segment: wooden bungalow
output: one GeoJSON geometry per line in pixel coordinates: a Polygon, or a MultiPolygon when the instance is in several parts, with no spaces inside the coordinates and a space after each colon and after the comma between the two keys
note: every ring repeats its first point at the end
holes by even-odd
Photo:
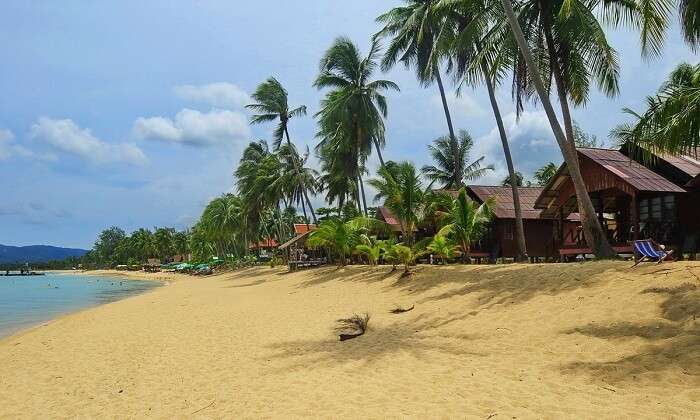
{"type": "MultiPolygon", "coordinates": [[[[515,258],[517,254],[517,239],[515,233],[515,209],[511,186],[487,186],[471,185],[467,187],[467,192],[471,199],[479,203],[483,203],[492,196],[495,200],[494,217],[488,231],[475,246],[472,253],[472,257],[483,257],[492,260],[499,258],[515,258]]],[[[540,218],[540,211],[534,207],[535,201],[543,191],[543,187],[519,187],[518,191],[520,198],[527,252],[529,257],[534,259],[543,258],[553,258],[558,256],[556,244],[553,239],[554,221],[540,218]]],[[[566,224],[575,225],[578,220],[578,215],[572,213],[565,218],[566,224]]]]}
{"type": "Polygon", "coordinates": [[[289,269],[292,271],[302,267],[318,266],[327,263],[326,250],[310,249],[306,246],[306,242],[310,234],[317,226],[313,224],[294,224],[294,228],[295,236],[277,248],[286,256],[289,269]]]}
{"type": "MultiPolygon", "coordinates": [[[[700,220],[695,213],[700,206],[700,187],[695,183],[700,173],[700,161],[688,156],[656,156],[648,163],[639,158],[641,153],[629,147],[623,147],[619,150],[584,148],[578,149],[580,170],[602,226],[615,250],[621,253],[631,252],[630,240],[650,238],[684,252],[697,253],[697,240],[700,229],[700,220]]],[[[578,210],[577,198],[565,163],[537,197],[534,207],[542,210],[541,218],[555,220],[554,241],[562,256],[580,254],[590,252],[579,225],[572,228],[562,221],[578,210]]]]}

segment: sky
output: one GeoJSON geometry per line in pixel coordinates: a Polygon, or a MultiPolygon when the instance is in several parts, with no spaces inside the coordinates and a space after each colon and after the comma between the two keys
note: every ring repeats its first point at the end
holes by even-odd
{"type": "MultiPolygon", "coordinates": [[[[13,245],[43,244],[90,248],[100,230],[116,224],[128,232],[140,227],[173,226],[182,229],[192,226],[209,200],[234,188],[233,174],[242,150],[251,140],[270,139],[273,126],[249,126],[246,105],[257,84],[274,75],[289,90],[290,106],[307,105],[309,116],[291,121],[290,133],[297,146],[315,146],[313,116],[324,93],[312,88],[321,56],[337,36],[348,36],[366,52],[371,35],[379,29],[374,18],[400,2],[367,0],[241,1],[124,0],[117,2],[4,0],[0,17],[0,244],[13,245]]],[[[609,40],[621,56],[620,94],[612,99],[593,91],[586,106],[572,110],[575,119],[585,131],[605,140],[610,129],[626,120],[621,108],[642,109],[645,96],[651,95],[677,63],[698,61],[674,27],[669,31],[662,58],[642,58],[637,37],[632,31],[608,31],[609,40]]],[[[429,163],[427,144],[448,132],[436,86],[420,87],[412,71],[400,67],[376,76],[397,82],[402,92],[389,93],[385,159],[409,160],[419,166],[429,163]]],[[[517,122],[510,94],[510,82],[506,80],[497,93],[507,127],[516,167],[529,179],[535,170],[550,161],[562,161],[543,110],[530,103],[517,122]]],[[[466,88],[458,98],[452,92],[449,99],[455,128],[468,130],[476,142],[470,158],[484,157],[496,169],[476,183],[497,184],[506,174],[502,150],[484,87],[466,88]]],[[[312,199],[317,207],[324,204],[321,196],[312,199]]],[[[455,88],[448,77],[449,92],[455,88]]]]}

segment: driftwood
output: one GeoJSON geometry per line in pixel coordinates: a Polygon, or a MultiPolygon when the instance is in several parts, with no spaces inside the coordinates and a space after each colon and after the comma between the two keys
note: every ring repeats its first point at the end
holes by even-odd
{"type": "Polygon", "coordinates": [[[367,329],[367,325],[370,318],[369,314],[366,313],[362,315],[355,314],[349,318],[339,319],[336,321],[337,325],[335,330],[339,335],[340,341],[343,341],[358,337],[364,334],[367,329]]]}
{"type": "Polygon", "coordinates": [[[398,314],[410,311],[414,309],[415,305],[413,305],[409,308],[396,307],[389,312],[393,314],[398,314]]]}

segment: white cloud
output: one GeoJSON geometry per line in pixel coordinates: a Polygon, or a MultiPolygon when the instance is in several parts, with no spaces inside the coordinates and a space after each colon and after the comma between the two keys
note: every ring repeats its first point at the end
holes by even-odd
{"type": "Polygon", "coordinates": [[[59,151],[76,156],[94,164],[123,163],[135,165],[143,165],[147,163],[147,158],[139,147],[130,143],[110,144],[94,136],[89,129],[82,129],[70,119],[55,120],[46,117],[42,117],[32,125],[30,132],[32,138],[40,140],[59,151]]]}
{"type": "Polygon", "coordinates": [[[181,98],[189,101],[206,103],[214,107],[221,108],[241,108],[250,102],[250,98],[247,93],[234,84],[223,82],[219,82],[202,85],[186,85],[176,86],[174,90],[177,96],[181,98]]]}
{"type": "MultiPolygon", "coordinates": [[[[457,96],[452,92],[448,92],[446,95],[447,102],[453,119],[463,117],[474,118],[486,115],[485,111],[475,98],[469,95],[464,94],[457,96]]],[[[435,107],[439,107],[441,114],[443,111],[443,106],[441,97],[438,93],[431,97],[431,102],[435,107]]]]}
{"type": "Polygon", "coordinates": [[[40,154],[36,153],[24,146],[16,143],[14,134],[10,130],[4,129],[0,129],[0,160],[5,160],[16,157],[38,160],[45,161],[56,160],[55,156],[48,154],[40,154]]]}
{"type": "MultiPolygon", "coordinates": [[[[516,170],[524,174],[526,178],[530,177],[535,170],[550,161],[558,163],[562,160],[546,115],[542,110],[537,112],[523,112],[518,122],[515,113],[508,113],[503,119],[514,163],[516,170]]],[[[494,126],[487,134],[476,139],[470,156],[474,159],[484,155],[486,163],[494,163],[496,168],[493,172],[478,181],[479,183],[488,184],[498,183],[507,176],[507,171],[500,137],[497,127],[494,126]]]]}
{"type": "Polygon", "coordinates": [[[139,118],[134,122],[133,129],[134,136],[139,139],[153,139],[196,146],[209,146],[217,144],[228,143],[237,140],[244,140],[250,138],[250,130],[245,116],[239,112],[217,109],[204,113],[190,109],[184,109],[176,114],[174,120],[166,117],[139,118]]]}

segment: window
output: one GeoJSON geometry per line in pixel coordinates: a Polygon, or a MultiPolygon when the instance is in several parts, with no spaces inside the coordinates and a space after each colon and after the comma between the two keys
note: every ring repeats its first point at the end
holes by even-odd
{"type": "Polygon", "coordinates": [[[663,220],[675,220],[676,216],[676,210],[675,195],[666,195],[663,200],[663,220]]]}
{"type": "Polygon", "coordinates": [[[654,197],[650,199],[643,199],[639,201],[639,222],[654,221],[674,221],[676,218],[676,203],[675,196],[671,194],[664,196],[654,197]]]}
{"type": "Polygon", "coordinates": [[[513,240],[514,238],[514,226],[513,222],[509,221],[504,223],[504,235],[503,233],[504,240],[513,240]]]}
{"type": "Polygon", "coordinates": [[[639,220],[642,221],[647,221],[649,218],[649,200],[645,199],[644,199],[639,202],[639,220]]]}

